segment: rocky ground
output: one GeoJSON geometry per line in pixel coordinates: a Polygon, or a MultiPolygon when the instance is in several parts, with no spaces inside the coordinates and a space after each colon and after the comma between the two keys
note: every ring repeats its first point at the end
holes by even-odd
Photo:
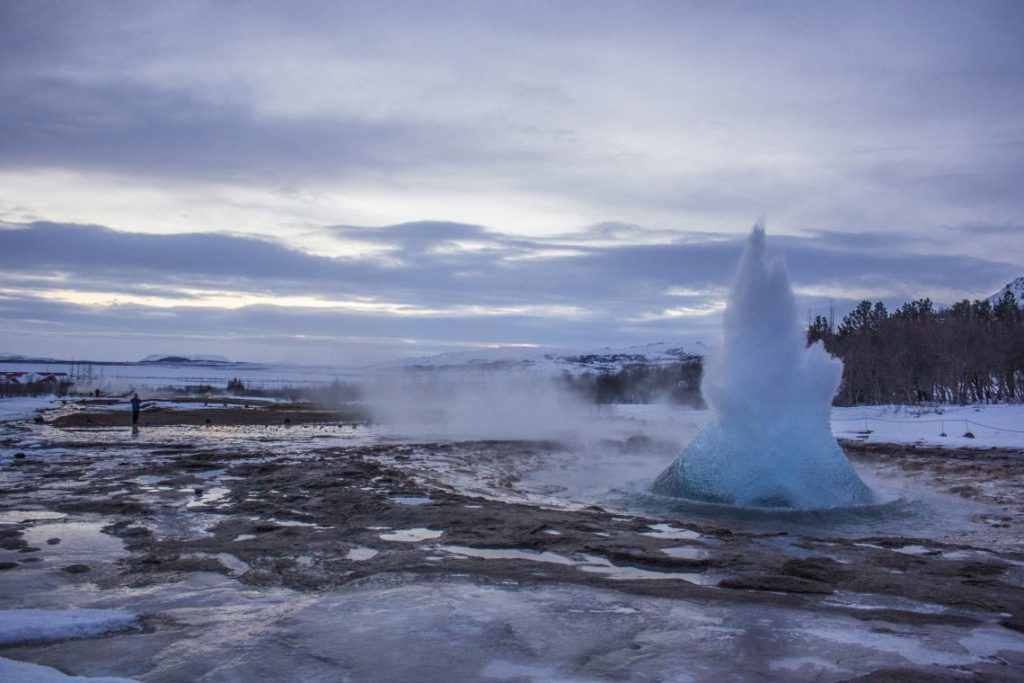
{"type": "MultiPolygon", "coordinates": [[[[995,542],[981,546],[947,535],[795,533],[785,525],[716,523],[601,501],[561,500],[556,491],[523,483],[532,473],[554,462],[581,458],[571,445],[532,441],[395,442],[357,417],[305,406],[193,406],[147,413],[141,436],[127,436],[123,413],[93,405],[87,411],[73,406],[46,416],[45,424],[20,425],[5,436],[0,513],[1,578],[24,591],[56,585],[108,594],[124,591],[146,592],[214,572],[255,591],[287,591],[299,597],[350,594],[370,587],[471,585],[518,591],[570,589],[596,596],[616,595],[643,614],[671,605],[687,605],[718,614],[789,614],[866,633],[856,645],[872,651],[840,665],[829,661],[832,644],[810,659],[777,668],[769,653],[753,668],[731,668],[728,660],[717,663],[716,680],[1019,680],[1024,677],[1024,550],[1020,534],[1024,453],[998,451],[974,452],[845,443],[857,466],[909,477],[987,507],[976,523],[992,528],[995,542]],[[61,553],[62,533],[77,521],[124,542],[116,555],[61,553]],[[951,636],[950,656],[917,656],[901,651],[900,641],[930,642],[951,636]],[[869,645],[877,637],[898,643],[869,645]]],[[[659,675],[652,662],[673,650],[638,639],[627,659],[647,653],[646,663],[630,666],[565,661],[560,677],[591,675],[585,680],[687,680],[659,675]]],[[[76,674],[89,669],[81,660],[58,657],[52,645],[24,643],[0,647],[0,657],[62,665],[76,674]]],[[[604,442],[605,451],[665,458],[666,445],[640,437],[604,442]]],[[[124,669],[102,669],[106,675],[131,675],[143,680],[175,680],[154,658],[124,669]]],[[[486,664],[474,675],[483,680],[541,680],[518,668],[489,677],[486,664]]],[[[147,616],[146,633],[176,630],[158,613],[147,616]]],[[[732,648],[772,648],[770,632],[750,644],[729,640],[732,648]]],[[[31,595],[0,599],[0,607],[32,605],[31,595]]],[[[378,680],[350,672],[333,680],[378,680]]],[[[192,680],[221,680],[207,668],[192,680]]],[[[187,638],[202,637],[202,627],[192,627],[187,638]]]]}

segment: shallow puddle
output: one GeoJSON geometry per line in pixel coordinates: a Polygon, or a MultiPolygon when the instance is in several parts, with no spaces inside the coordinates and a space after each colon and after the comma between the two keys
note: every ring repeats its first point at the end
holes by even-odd
{"type": "Polygon", "coordinates": [[[8,510],[0,512],[0,523],[5,525],[26,523],[39,520],[52,520],[65,518],[66,514],[47,510],[8,510]]]}
{"type": "Polygon", "coordinates": [[[641,534],[647,536],[654,538],[672,540],[698,540],[702,538],[702,534],[688,529],[682,529],[675,527],[670,524],[661,523],[648,526],[652,531],[641,534]]]}
{"type": "Polygon", "coordinates": [[[377,550],[365,547],[354,547],[347,552],[345,556],[346,559],[354,561],[364,561],[374,558],[379,552],[377,550]]]}
{"type": "Polygon", "coordinates": [[[665,548],[660,550],[665,554],[674,558],[697,561],[705,559],[709,554],[707,550],[701,548],[690,546],[678,546],[680,547],[665,548]]]}
{"type": "Polygon", "coordinates": [[[396,530],[378,535],[382,540],[400,542],[418,542],[435,539],[441,537],[444,532],[440,530],[435,530],[427,528],[411,528],[396,530]]]}
{"type": "Polygon", "coordinates": [[[442,545],[437,549],[453,554],[464,557],[498,560],[504,559],[551,563],[570,566],[577,564],[573,560],[553,552],[545,552],[517,549],[476,548],[463,546],[452,546],[442,545]]]}
{"type": "Polygon", "coordinates": [[[100,531],[107,524],[102,522],[63,522],[39,524],[25,531],[23,537],[31,546],[42,549],[38,554],[46,560],[74,563],[83,563],[91,561],[107,561],[126,555],[123,542],[118,538],[100,531]],[[59,542],[52,544],[47,542],[59,538],[59,542]]]}
{"type": "Polygon", "coordinates": [[[429,504],[433,502],[432,498],[421,496],[391,496],[388,501],[400,504],[416,506],[429,504]]]}
{"type": "Polygon", "coordinates": [[[599,574],[613,580],[679,580],[698,585],[717,585],[722,577],[715,577],[695,572],[661,572],[626,566],[615,565],[605,558],[592,555],[583,555],[584,562],[577,565],[580,570],[585,572],[599,574]]]}

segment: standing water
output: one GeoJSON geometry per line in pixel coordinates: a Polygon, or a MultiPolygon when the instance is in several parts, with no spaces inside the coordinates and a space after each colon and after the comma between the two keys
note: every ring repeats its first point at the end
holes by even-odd
{"type": "Polygon", "coordinates": [[[875,496],[862,481],[831,434],[829,419],[831,401],[840,385],[842,362],[829,356],[820,343],[807,347],[786,273],[781,264],[765,261],[765,228],[759,223],[752,231],[743,254],[725,314],[722,343],[717,351],[708,358],[701,391],[715,416],[653,484],[655,494],[744,507],[817,509],[875,503],[875,496]]]}

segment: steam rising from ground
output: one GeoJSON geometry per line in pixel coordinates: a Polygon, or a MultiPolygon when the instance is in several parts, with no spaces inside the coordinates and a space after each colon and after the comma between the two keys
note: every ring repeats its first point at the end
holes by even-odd
{"type": "Polygon", "coordinates": [[[553,378],[508,373],[407,371],[385,373],[369,380],[363,387],[374,419],[421,438],[468,439],[562,439],[576,437],[593,415],[586,405],[553,378]]]}
{"type": "Polygon", "coordinates": [[[807,348],[786,272],[780,264],[764,262],[765,234],[762,224],[754,227],[743,255],[725,315],[722,344],[706,361],[702,391],[715,416],[696,436],[679,458],[657,478],[653,490],[660,494],[739,506],[822,508],[872,503],[873,494],[858,476],[831,434],[829,419],[831,401],[838,388],[842,372],[842,362],[829,356],[819,344],[807,348]]]}

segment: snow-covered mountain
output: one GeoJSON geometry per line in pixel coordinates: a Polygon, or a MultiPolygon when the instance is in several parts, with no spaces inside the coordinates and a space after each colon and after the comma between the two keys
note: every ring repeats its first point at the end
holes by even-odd
{"type": "Polygon", "coordinates": [[[13,363],[49,363],[60,362],[57,360],[52,358],[46,357],[28,356],[20,354],[0,354],[0,362],[13,363]]]}
{"type": "Polygon", "coordinates": [[[153,354],[142,359],[139,363],[183,364],[230,364],[234,362],[220,355],[181,355],[153,354]]]}
{"type": "Polygon", "coordinates": [[[1024,276],[1017,278],[1008,284],[1002,289],[988,299],[993,305],[997,303],[1004,297],[1007,292],[1012,292],[1017,300],[1019,306],[1024,307],[1024,276]]]}
{"type": "Polygon", "coordinates": [[[438,370],[453,371],[487,371],[522,370],[545,374],[561,374],[567,372],[571,374],[614,372],[631,365],[656,366],[699,359],[706,353],[705,344],[697,343],[685,348],[679,345],[663,342],[622,348],[605,348],[581,350],[526,347],[505,347],[445,353],[426,357],[400,359],[379,365],[376,369],[438,370]]]}

